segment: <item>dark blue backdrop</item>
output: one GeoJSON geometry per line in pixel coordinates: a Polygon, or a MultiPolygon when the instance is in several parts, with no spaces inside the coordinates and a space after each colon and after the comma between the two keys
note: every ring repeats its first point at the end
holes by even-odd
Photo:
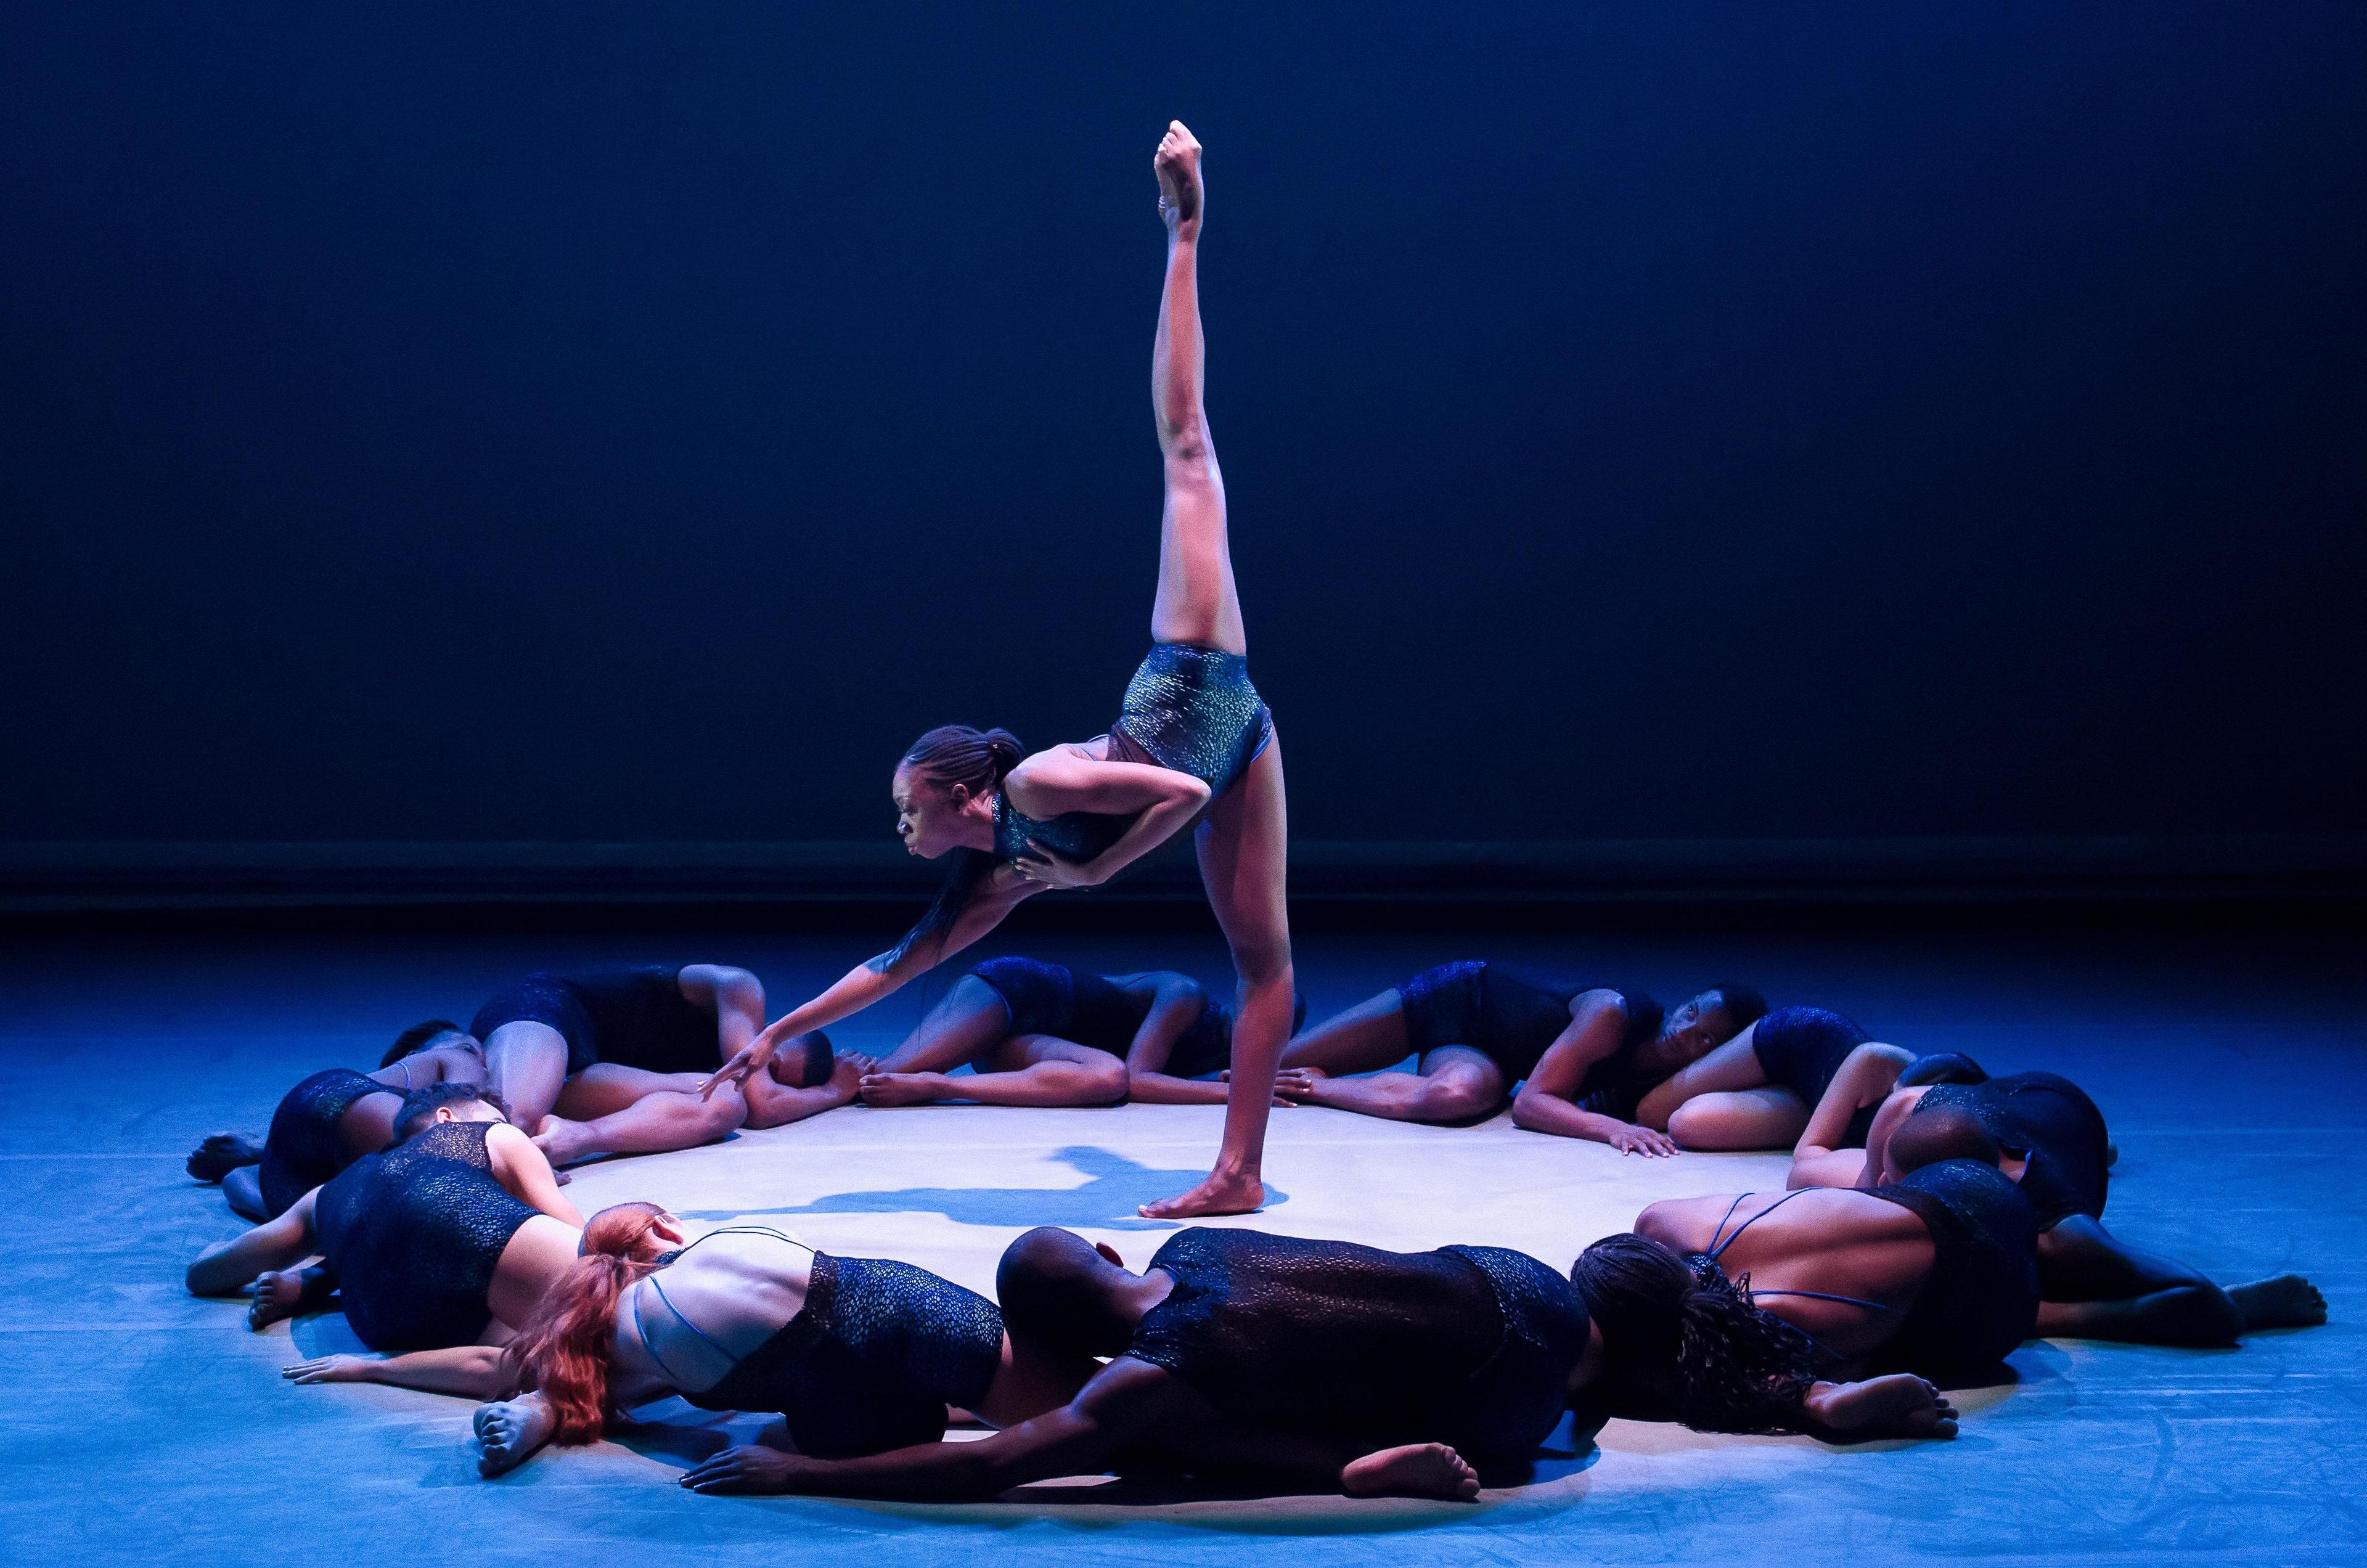
{"type": "Polygon", "coordinates": [[[1208,144],[1210,394],[1258,671],[1288,740],[1295,831],[1324,840],[2353,829],[2367,826],[2358,694],[2367,454],[2367,14],[2356,6],[1600,7],[654,7],[17,6],[0,33],[0,502],[6,536],[0,839],[877,840],[893,758],[927,724],[1001,721],[1037,744],[1100,730],[1146,636],[1159,491],[1145,369],[1161,249],[1147,158],[1171,113],[1208,144]]]}

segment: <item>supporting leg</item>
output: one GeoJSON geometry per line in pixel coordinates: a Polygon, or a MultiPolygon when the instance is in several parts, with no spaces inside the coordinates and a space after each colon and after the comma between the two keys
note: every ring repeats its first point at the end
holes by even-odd
{"type": "Polygon", "coordinates": [[[1205,1182],[1184,1195],[1141,1208],[1146,1217],[1161,1218],[1251,1212],[1263,1203],[1262,1160],[1278,1062],[1291,1028],[1295,994],[1285,889],[1287,818],[1281,741],[1278,734],[1237,785],[1217,801],[1197,832],[1196,843],[1206,896],[1232,952],[1239,978],[1231,1066],[1222,1145],[1214,1169],[1205,1182]]]}

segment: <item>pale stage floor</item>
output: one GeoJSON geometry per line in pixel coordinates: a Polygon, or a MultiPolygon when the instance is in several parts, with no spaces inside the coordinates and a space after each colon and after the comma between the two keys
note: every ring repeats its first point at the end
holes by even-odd
{"type": "MultiPolygon", "coordinates": [[[[1467,1506],[1330,1497],[1230,1498],[1068,1487],[988,1506],[945,1507],[692,1496],[674,1484],[686,1457],[759,1428],[668,1404],[657,1425],[590,1450],[551,1453],[494,1484],[475,1478],[465,1402],[369,1386],[289,1387],[277,1369],[301,1356],[357,1347],[338,1315],[249,1335],[238,1305],[182,1293],[186,1260],[236,1227],[218,1193],[184,1179],[181,1157],[208,1131],[262,1128],[279,1093],[319,1066],[371,1063],[399,1027],[433,1013],[463,1018],[497,982],[525,968],[623,957],[745,963],[783,999],[807,993],[869,948],[861,939],[752,935],[244,936],[16,941],[0,964],[0,1179],[18,1227],[4,1256],[0,1510],[9,1561],[199,1562],[946,1562],[989,1551],[1029,1562],[1380,1563],[1992,1562],[2355,1562],[2367,1557],[2367,1439],[2360,1432],[2367,1068],[2360,942],[2350,936],[2004,937],[1887,932],[1704,936],[1308,936],[1299,946],[1301,980],[1319,1016],[1447,957],[1555,960],[1675,998],[1722,976],[1848,1011],[1897,1043],[1970,1052],[1996,1071],[2045,1066],[2079,1079],[2105,1108],[2123,1152],[2107,1217],[2115,1229],[2231,1280],[2299,1268],[2323,1285],[2332,1324],[2209,1353],[2033,1342],[2013,1357],[2013,1385],[1966,1393],[1956,1441],[1848,1450],[1617,1422],[1539,1457],[1533,1481],[1467,1506]]],[[[1141,1259],[1171,1227],[1134,1218],[1136,1203],[1185,1186],[1216,1146],[1216,1109],[1136,1106],[1077,1111],[854,1109],[699,1150],[582,1169],[571,1191],[581,1207],[646,1197],[706,1223],[760,1216],[834,1252],[902,1258],[987,1292],[1005,1243],[1032,1224],[1068,1225],[1141,1259]]],[[[1656,1197],[1780,1186],[1778,1157],[1699,1155],[1652,1162],[1512,1127],[1421,1128],[1300,1109],[1274,1114],[1266,1213],[1233,1223],[1412,1249],[1461,1241],[1522,1247],[1559,1266],[1656,1197]]],[[[1206,938],[1066,938],[1031,947],[1083,965],[1226,973],[1222,950],[1206,938]]],[[[838,1032],[855,1049],[885,1049],[918,1012],[926,990],[838,1032]]]]}

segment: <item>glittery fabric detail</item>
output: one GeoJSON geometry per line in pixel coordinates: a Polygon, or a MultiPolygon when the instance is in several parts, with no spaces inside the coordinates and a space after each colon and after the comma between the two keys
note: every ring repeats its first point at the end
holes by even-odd
{"type": "Polygon", "coordinates": [[[1014,956],[988,960],[968,971],[992,987],[1004,1000],[1012,1034],[1046,1034],[1124,1055],[1149,1009],[1148,998],[1138,1003],[1106,977],[1030,958],[1014,956]]]}
{"type": "Polygon", "coordinates": [[[1956,1106],[1970,1111],[2002,1146],[2027,1152],[2028,1163],[2020,1184],[2043,1231],[2075,1213],[2101,1219],[2107,1201],[2109,1134],[2102,1114],[2086,1092],[2054,1073],[2032,1072],[1993,1078],[1977,1085],[1947,1084],[1932,1087],[1918,1100],[1916,1114],[1936,1106],[1956,1106]]]}
{"type": "Polygon", "coordinates": [[[995,802],[995,857],[1005,862],[1033,852],[1032,845],[1039,842],[1072,861],[1090,862],[1120,839],[1134,819],[1129,817],[1084,812],[1069,812],[1050,819],[1039,820],[1026,817],[1009,805],[1007,796],[998,792],[995,802]]]}
{"type": "Polygon", "coordinates": [[[1169,1296],[1145,1316],[1127,1353],[1180,1377],[1231,1419],[1263,1427],[1347,1438],[1374,1446],[1435,1439],[1489,1456],[1524,1452],[1549,1432],[1564,1405],[1568,1375],[1586,1340],[1586,1318],[1574,1289],[1541,1264],[1488,1249],[1448,1248],[1419,1255],[1237,1229],[1191,1228],[1169,1238],[1150,1263],[1175,1280],[1169,1296]]]}
{"type": "Polygon", "coordinates": [[[1753,1034],[1754,1054],[1770,1083],[1790,1089],[1813,1111],[1835,1075],[1854,1047],[1873,1037],[1847,1017],[1819,1008],[1794,1006],[1772,1010],[1758,1021],[1753,1034]]]}
{"type": "Polygon", "coordinates": [[[357,1161],[323,1189],[316,1205],[315,1226],[323,1254],[339,1280],[345,1314],[357,1336],[371,1349],[390,1352],[472,1344],[491,1320],[487,1294],[503,1251],[519,1228],[537,1213],[493,1180],[484,1142],[494,1122],[438,1122],[391,1149],[357,1161]]]}
{"type": "Polygon", "coordinates": [[[1896,1334],[1873,1354],[1875,1372],[1909,1371],[1946,1387],[1961,1387],[1978,1381],[2035,1329],[2039,1295],[2034,1249],[2037,1225],[2030,1204],[2014,1183],[1990,1166],[1965,1158],[1922,1167],[1897,1183],[1869,1189],[1872,1194],[1911,1210],[1925,1222],[1935,1247],[1934,1267],[1896,1334]]]}
{"type": "Polygon", "coordinates": [[[1128,743],[1150,762],[1198,777],[1219,795],[1234,784],[1272,739],[1272,716],[1249,679],[1245,657],[1184,644],[1154,643],[1127,686],[1112,735],[1114,757],[1121,743],[1128,743]]]}
{"type": "Polygon", "coordinates": [[[272,1117],[257,1177],[267,1216],[276,1218],[313,1188],[327,1182],[354,1161],[338,1130],[343,1116],[356,1101],[371,1093],[397,1093],[363,1074],[345,1068],[330,1068],[307,1077],[285,1096],[272,1117]]]}
{"type": "Polygon", "coordinates": [[[799,1451],[819,1458],[852,1458],[942,1438],[949,1404],[974,1410],[984,1398],[1000,1366],[1003,1330],[1000,1310],[987,1299],[914,1266],[892,1260],[837,1258],[816,1252],[805,1305],[775,1335],[743,1359],[714,1387],[687,1398],[703,1409],[780,1412],[799,1451]]]}

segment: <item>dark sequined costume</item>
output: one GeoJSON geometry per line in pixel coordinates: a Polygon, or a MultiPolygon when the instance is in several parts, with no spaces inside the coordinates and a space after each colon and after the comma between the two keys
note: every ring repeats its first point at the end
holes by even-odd
{"type": "MultiPolygon", "coordinates": [[[[1458,1045],[1486,1054],[1501,1070],[1508,1087],[1528,1076],[1549,1045],[1571,1024],[1570,1002],[1584,991],[1605,987],[1569,976],[1488,961],[1466,961],[1441,965],[1414,976],[1398,987],[1410,1045],[1419,1056],[1442,1046],[1458,1045]]],[[[1662,1014],[1658,1003],[1638,992],[1623,992],[1629,1018],[1618,1050],[1591,1066],[1579,1093],[1611,1098],[1631,1087],[1635,1049],[1658,1034],[1662,1014]]],[[[1651,1086],[1633,1089],[1636,1100],[1651,1086]]]]}
{"type": "Polygon", "coordinates": [[[1075,971],[1065,965],[1016,956],[988,960],[968,972],[990,986],[1003,999],[1012,1034],[1048,1034],[1124,1056],[1148,1010],[1148,998],[1137,1000],[1103,976],[1075,971]]]}
{"type": "Polygon", "coordinates": [[[305,1194],[346,1168],[357,1157],[339,1133],[342,1118],[357,1100],[374,1093],[400,1095],[400,1091],[348,1068],[331,1068],[311,1075],[289,1091],[274,1112],[257,1174],[266,1218],[278,1216],[305,1194]]]}
{"type": "Polygon", "coordinates": [[[1979,1381],[2035,1329],[2039,1295],[2035,1254],[2036,1223],[2030,1205],[2017,1186],[1988,1164],[1956,1158],[1921,1168],[1897,1183],[1868,1190],[1874,1195],[1911,1210],[1926,1223],[1937,1253],[1932,1271],[1896,1332],[1874,1355],[1875,1371],[1910,1371],[1950,1388],[1979,1381]]]}
{"type": "Polygon", "coordinates": [[[1977,1085],[1944,1084],[1928,1089],[1916,1105],[1916,1113],[1935,1106],[1955,1106],[1972,1112],[2002,1147],[2025,1154],[2028,1161],[2019,1186],[2035,1213],[2038,1229],[2044,1232],[2072,1213],[2101,1218],[2107,1198],[2109,1134],[2104,1118],[2090,1098],[2073,1083],[2052,1073],[2030,1072],[1989,1079],[1977,1085]]]}
{"type": "Polygon", "coordinates": [[[386,1152],[363,1157],[325,1186],[315,1206],[315,1230],[323,1253],[340,1283],[346,1317],[357,1337],[370,1348],[389,1352],[461,1346],[476,1342],[492,1318],[486,1298],[503,1252],[517,1231],[537,1212],[507,1192],[493,1177],[485,1143],[493,1122],[437,1122],[386,1152]]]}
{"type": "MultiPolygon", "coordinates": [[[[1824,1009],[1795,1006],[1776,1010],[1757,1020],[1753,1035],[1753,1051],[1769,1082],[1792,1091],[1814,1112],[1829,1084],[1854,1048],[1873,1038],[1851,1019],[1824,1009]]],[[[1862,1107],[1852,1119],[1838,1147],[1863,1147],[1877,1105],[1862,1107]]]]}
{"type": "Polygon", "coordinates": [[[504,1024],[523,1020],[545,1024],[562,1035],[568,1045],[567,1071],[572,1075],[599,1061],[664,1073],[712,1072],[721,1064],[715,1007],[693,1002],[681,992],[678,965],[646,964],[605,966],[564,973],[535,972],[485,1002],[470,1027],[481,1043],[504,1024]]]}
{"type": "Polygon", "coordinates": [[[1498,1248],[1453,1247],[1418,1255],[1236,1229],[1190,1228],[1168,1239],[1149,1265],[1174,1279],[1173,1290],[1143,1318],[1126,1353],[1177,1375],[1234,1422],[1348,1439],[1377,1448],[1415,1441],[1446,1441],[1472,1459],[1516,1458],[1530,1452],[1551,1432],[1568,1404],[1569,1375],[1589,1342],[1589,1319],[1576,1290],[1562,1274],[1524,1255],[1498,1248]]]}
{"type": "Polygon", "coordinates": [[[983,1401],[1000,1367],[1003,1334],[1002,1314],[992,1302],[923,1269],[894,1260],[840,1258],[815,1252],[806,1303],[794,1317],[708,1390],[685,1397],[706,1409],[779,1412],[800,1452],[824,1459],[852,1458],[942,1438],[949,1404],[973,1410],[983,1401]]]}
{"type": "MultiPolygon", "coordinates": [[[[1108,759],[1159,766],[1197,776],[1220,796],[1239,780],[1273,739],[1272,716],[1249,679],[1245,657],[1180,643],[1155,643],[1141,663],[1122,698],[1120,716],[1108,734],[1108,759]]],[[[1035,841],[1072,861],[1093,861],[1124,835],[1134,817],[1080,811],[1041,820],[1025,817],[999,793],[994,807],[994,855],[1002,861],[1030,853],[1035,841]]]]}

